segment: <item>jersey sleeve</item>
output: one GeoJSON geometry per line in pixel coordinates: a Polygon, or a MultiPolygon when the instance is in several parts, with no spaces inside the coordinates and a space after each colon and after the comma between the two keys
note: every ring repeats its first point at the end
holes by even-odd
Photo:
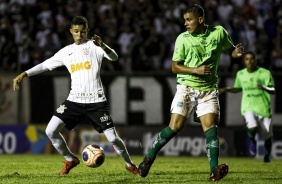
{"type": "Polygon", "coordinates": [[[111,49],[111,53],[109,54],[107,54],[101,47],[101,49],[104,53],[104,57],[111,61],[117,61],[118,60],[118,56],[114,49],[110,48],[109,46],[104,43],[104,44],[110,51],[111,49]]]}
{"type": "Polygon", "coordinates": [[[224,40],[223,45],[223,49],[226,50],[232,48],[230,47],[234,47],[233,41],[232,41],[231,37],[227,31],[222,27],[222,32],[224,40]]]}
{"type": "Polygon", "coordinates": [[[184,45],[182,35],[179,35],[176,40],[175,43],[174,53],[173,54],[172,61],[177,61],[175,62],[183,61],[185,60],[184,51],[184,45]]]}
{"type": "Polygon", "coordinates": [[[44,68],[46,68],[51,71],[52,70],[56,68],[64,65],[63,60],[64,56],[68,53],[64,53],[66,52],[66,49],[62,49],[58,51],[55,55],[50,58],[46,60],[42,63],[44,68]]]}
{"type": "Polygon", "coordinates": [[[266,78],[265,79],[265,83],[266,81],[265,85],[268,86],[273,86],[274,87],[275,86],[273,78],[269,70],[268,73],[268,74],[266,78]]]}
{"type": "Polygon", "coordinates": [[[46,71],[51,70],[58,67],[63,65],[63,62],[61,58],[62,51],[61,50],[58,52],[52,57],[37,65],[33,67],[26,71],[27,75],[30,76],[36,75],[46,71]]]}

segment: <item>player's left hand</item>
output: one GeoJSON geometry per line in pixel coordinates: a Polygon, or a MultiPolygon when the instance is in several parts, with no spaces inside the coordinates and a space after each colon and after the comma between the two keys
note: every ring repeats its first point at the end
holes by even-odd
{"type": "Polygon", "coordinates": [[[235,46],[235,50],[234,50],[236,54],[237,58],[238,57],[242,56],[244,52],[244,48],[242,44],[243,43],[240,43],[235,46]]]}
{"type": "Polygon", "coordinates": [[[104,44],[100,36],[99,36],[95,34],[91,39],[95,45],[103,48],[104,46],[104,44]]]}

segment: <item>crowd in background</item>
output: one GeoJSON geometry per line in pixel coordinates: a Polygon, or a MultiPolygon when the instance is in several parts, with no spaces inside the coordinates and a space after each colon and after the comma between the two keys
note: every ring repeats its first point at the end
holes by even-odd
{"type": "MultiPolygon", "coordinates": [[[[210,25],[222,25],[230,34],[235,44],[242,42],[246,51],[253,51],[257,54],[259,65],[274,71],[282,71],[282,0],[201,0],[195,1],[187,0],[67,0],[0,0],[0,71],[8,71],[25,70],[49,58],[61,48],[73,42],[69,32],[70,21],[74,16],[81,15],[88,19],[90,30],[89,37],[95,34],[100,35],[104,42],[116,50],[119,56],[118,62],[104,62],[102,71],[159,71],[170,70],[172,54],[176,37],[185,30],[182,12],[188,6],[195,3],[201,4],[206,9],[206,23],[210,25]]],[[[232,60],[230,56],[224,53],[221,58],[219,73],[230,73],[242,67],[241,60],[232,60]]]]}

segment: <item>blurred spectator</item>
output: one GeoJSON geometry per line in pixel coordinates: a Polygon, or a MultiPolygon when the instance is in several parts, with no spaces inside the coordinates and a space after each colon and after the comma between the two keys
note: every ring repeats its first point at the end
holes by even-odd
{"type": "Polygon", "coordinates": [[[118,62],[124,67],[128,66],[130,64],[129,61],[129,53],[130,55],[129,51],[130,45],[134,36],[134,34],[131,29],[130,25],[123,25],[120,29],[121,33],[118,38],[118,43],[120,46],[120,53],[119,60],[118,62]]]}
{"type": "Polygon", "coordinates": [[[272,50],[271,57],[272,61],[271,65],[271,69],[274,71],[282,71],[282,48],[277,46],[278,47],[276,47],[272,50]]]}
{"type": "Polygon", "coordinates": [[[161,65],[162,65],[161,61],[163,61],[165,52],[165,46],[163,40],[163,38],[159,35],[157,33],[154,27],[152,27],[149,31],[148,36],[145,41],[144,39],[143,47],[146,54],[147,59],[150,64],[149,64],[151,69],[156,70],[157,70],[161,69],[161,65]]]}
{"type": "Polygon", "coordinates": [[[230,25],[229,24],[232,14],[233,16],[234,6],[227,0],[220,0],[216,10],[217,12],[218,17],[220,21],[220,24],[227,29],[229,29],[230,25]]]}

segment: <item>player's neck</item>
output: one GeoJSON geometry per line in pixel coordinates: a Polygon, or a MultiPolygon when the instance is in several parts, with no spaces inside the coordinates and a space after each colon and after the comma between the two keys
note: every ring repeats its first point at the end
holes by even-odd
{"type": "Polygon", "coordinates": [[[247,68],[247,70],[250,74],[251,73],[255,72],[258,68],[259,67],[255,66],[251,68],[247,68]]]}

